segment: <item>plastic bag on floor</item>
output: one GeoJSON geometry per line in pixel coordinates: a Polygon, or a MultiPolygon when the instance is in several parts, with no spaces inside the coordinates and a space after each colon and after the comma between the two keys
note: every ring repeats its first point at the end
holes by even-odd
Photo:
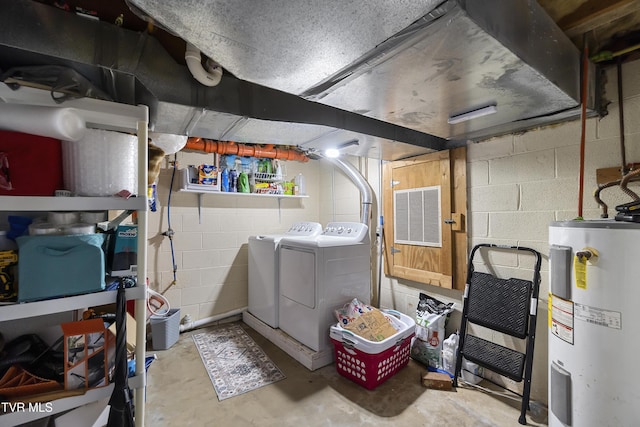
{"type": "Polygon", "coordinates": [[[426,294],[420,293],[419,300],[416,311],[416,334],[411,346],[411,357],[416,360],[428,366],[438,369],[442,369],[442,343],[445,337],[445,328],[447,319],[454,308],[454,303],[444,303],[426,294]]]}

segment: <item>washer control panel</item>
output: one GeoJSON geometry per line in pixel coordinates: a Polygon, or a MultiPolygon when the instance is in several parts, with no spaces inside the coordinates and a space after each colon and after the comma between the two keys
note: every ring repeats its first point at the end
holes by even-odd
{"type": "Polygon", "coordinates": [[[297,222],[292,225],[286,234],[289,235],[312,236],[321,234],[322,230],[322,226],[320,223],[312,222],[297,222]]]}

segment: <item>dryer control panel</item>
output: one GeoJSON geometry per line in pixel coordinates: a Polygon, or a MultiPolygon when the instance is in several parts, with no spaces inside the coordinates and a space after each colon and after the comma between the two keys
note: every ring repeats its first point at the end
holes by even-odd
{"type": "Polygon", "coordinates": [[[368,228],[365,224],[354,222],[332,222],[327,224],[322,234],[324,236],[329,236],[350,238],[355,241],[363,241],[367,235],[368,228]]]}

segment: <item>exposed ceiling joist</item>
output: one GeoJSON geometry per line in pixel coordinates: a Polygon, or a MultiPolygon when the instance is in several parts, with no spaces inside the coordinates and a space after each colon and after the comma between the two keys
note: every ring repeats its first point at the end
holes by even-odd
{"type": "Polygon", "coordinates": [[[612,21],[620,18],[640,9],[640,3],[635,0],[612,0],[608,1],[596,0],[588,0],[572,12],[562,18],[557,22],[560,28],[570,37],[574,37],[601,27],[608,24],[612,21]]]}

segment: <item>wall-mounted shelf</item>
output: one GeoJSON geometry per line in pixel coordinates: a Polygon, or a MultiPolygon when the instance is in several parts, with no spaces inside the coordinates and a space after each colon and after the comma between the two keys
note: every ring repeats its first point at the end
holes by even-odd
{"type": "MultiPolygon", "coordinates": [[[[187,169],[181,169],[179,172],[182,178],[179,191],[203,194],[212,194],[224,196],[257,197],[264,198],[262,197],[283,198],[308,198],[308,195],[295,195],[281,194],[259,193],[226,192],[222,191],[215,187],[210,185],[196,184],[189,182],[189,178],[187,169]]],[[[272,178],[271,181],[275,181],[272,178]]]]}
{"type": "MultiPolygon", "coordinates": [[[[213,194],[221,196],[232,196],[249,197],[268,198],[291,199],[308,198],[308,195],[295,195],[273,194],[249,193],[230,192],[214,191],[209,191],[205,189],[180,189],[180,191],[185,192],[195,193],[202,194],[213,194]]],[[[201,186],[206,188],[206,185],[201,186]]],[[[196,185],[195,183],[190,185],[196,185]]]]}
{"type": "Polygon", "coordinates": [[[308,195],[296,195],[280,194],[258,193],[227,192],[219,191],[219,188],[210,185],[196,184],[190,182],[189,177],[189,173],[187,169],[182,169],[178,172],[181,174],[181,185],[179,191],[190,193],[196,193],[198,196],[198,211],[199,223],[201,223],[201,214],[202,198],[204,194],[210,194],[218,196],[235,197],[275,198],[278,200],[278,207],[280,210],[280,203],[282,199],[297,199],[308,198],[308,195]]]}

